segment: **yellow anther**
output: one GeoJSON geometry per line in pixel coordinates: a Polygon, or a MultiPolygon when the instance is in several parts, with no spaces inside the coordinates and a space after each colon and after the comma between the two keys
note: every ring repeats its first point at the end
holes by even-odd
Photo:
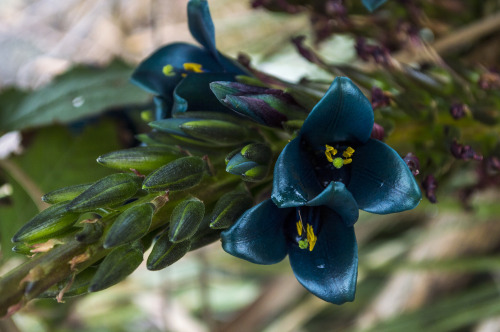
{"type": "Polygon", "coordinates": [[[317,239],[316,235],[314,233],[313,227],[309,224],[307,224],[307,238],[309,245],[309,250],[312,251],[316,243],[317,239]]]}
{"type": "Polygon", "coordinates": [[[162,71],[165,76],[175,76],[175,74],[174,67],[172,65],[168,64],[163,67],[162,71]]]}
{"type": "Polygon", "coordinates": [[[184,63],[183,66],[186,71],[189,71],[197,73],[201,73],[203,72],[202,67],[202,65],[197,63],[184,63]]]}
{"type": "Polygon", "coordinates": [[[333,162],[333,155],[334,157],[337,153],[337,151],[334,147],[327,145],[325,145],[326,149],[325,151],[325,155],[327,159],[329,162],[333,162]]]}
{"type": "Polygon", "coordinates": [[[350,158],[346,159],[344,159],[343,162],[344,166],[346,164],[348,164],[352,163],[352,159],[350,158]]]}
{"type": "Polygon", "coordinates": [[[356,151],[353,148],[349,147],[343,152],[343,157],[348,158],[350,158],[353,154],[356,151]]]}
{"type": "Polygon", "coordinates": [[[302,222],[300,219],[299,222],[298,220],[296,224],[297,228],[297,232],[299,236],[302,236],[302,232],[303,228],[302,222]]]}

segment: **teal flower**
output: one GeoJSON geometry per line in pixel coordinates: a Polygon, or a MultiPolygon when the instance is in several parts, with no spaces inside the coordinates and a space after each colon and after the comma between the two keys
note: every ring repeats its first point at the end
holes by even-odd
{"type": "Polygon", "coordinates": [[[215,32],[208,5],[207,0],[190,0],[187,5],[189,29],[192,35],[203,47],[193,45],[185,43],[174,43],[166,45],[155,52],[140,64],[133,74],[131,79],[133,83],[154,94],[157,111],[157,119],[170,117],[172,113],[197,110],[212,111],[223,111],[227,109],[221,105],[210,90],[209,83],[215,81],[235,81],[235,75],[248,74],[237,63],[217,51],[215,43],[215,32]]]}
{"type": "Polygon", "coordinates": [[[358,217],[355,213],[340,212],[361,209],[372,213],[383,214],[399,212],[414,208],[421,201],[421,192],[411,172],[405,162],[394,150],[384,143],[370,138],[374,120],[371,104],[358,88],[347,78],[340,77],[335,79],[328,91],[310,113],[296,138],[287,145],[278,158],[274,170],[274,177],[272,198],[277,207],[296,207],[304,205],[320,196],[330,197],[327,205],[342,214],[346,214],[344,221],[348,225],[354,224],[358,217]],[[337,197],[342,197],[342,204],[338,204],[337,197]]]}
{"type": "Polygon", "coordinates": [[[309,114],[297,137],[290,142],[281,153],[275,165],[272,198],[247,211],[230,229],[223,232],[221,236],[224,250],[237,257],[259,264],[272,264],[280,261],[288,254],[292,268],[299,282],[312,293],[326,301],[338,304],[353,300],[356,286],[357,270],[357,247],[353,226],[359,215],[359,209],[378,214],[394,213],[414,208],[421,199],[420,190],[410,170],[398,154],[384,143],[369,138],[374,121],[370,103],[357,87],[347,78],[337,78],[325,95],[309,114]]]}
{"type": "Polygon", "coordinates": [[[371,12],[372,12],[380,6],[384,4],[387,0],[362,0],[363,5],[371,12]]]}

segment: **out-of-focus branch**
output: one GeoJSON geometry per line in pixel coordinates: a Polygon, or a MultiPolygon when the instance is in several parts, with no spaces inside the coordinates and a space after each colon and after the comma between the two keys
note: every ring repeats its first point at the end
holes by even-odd
{"type": "MultiPolygon", "coordinates": [[[[483,37],[492,33],[500,29],[500,11],[477,22],[472,23],[460,29],[449,34],[429,45],[431,49],[441,56],[445,56],[453,52],[461,49],[467,46],[483,37]]],[[[401,63],[418,63],[426,61],[434,61],[433,52],[423,52],[420,50],[410,49],[406,49],[394,55],[394,58],[401,63]]]]}

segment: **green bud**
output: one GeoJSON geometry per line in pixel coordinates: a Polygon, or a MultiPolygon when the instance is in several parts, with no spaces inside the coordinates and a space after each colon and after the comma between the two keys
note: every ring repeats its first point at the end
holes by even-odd
{"type": "Polygon", "coordinates": [[[255,182],[262,180],[266,177],[271,161],[272,153],[270,149],[267,145],[260,143],[253,143],[247,145],[240,150],[235,150],[226,156],[226,172],[236,175],[240,175],[244,181],[255,182]]]}
{"type": "Polygon", "coordinates": [[[147,263],[147,269],[153,271],[160,270],[164,268],[169,266],[177,261],[185,255],[190,249],[191,245],[191,241],[187,240],[182,242],[174,243],[169,240],[170,235],[169,232],[165,232],[158,237],[148,258],[147,263]]]}
{"type": "Polygon", "coordinates": [[[75,234],[75,239],[79,242],[90,244],[95,242],[102,236],[104,227],[102,223],[103,222],[97,221],[96,222],[90,223],[85,223],[82,230],[79,232],[75,234]]]}
{"type": "Polygon", "coordinates": [[[91,292],[96,292],[112,286],[126,278],[129,275],[143,262],[143,248],[141,242],[135,242],[131,245],[127,244],[116,248],[108,254],[99,266],[97,271],[91,281],[88,291],[91,292]]]}
{"type": "Polygon", "coordinates": [[[181,242],[192,237],[195,233],[203,219],[205,211],[205,207],[202,201],[194,197],[183,201],[176,206],[171,215],[170,223],[169,240],[172,242],[181,242]]]}
{"type": "Polygon", "coordinates": [[[82,271],[75,276],[72,282],[71,277],[51,287],[41,294],[36,297],[39,298],[54,298],[59,296],[60,292],[71,283],[69,287],[64,292],[63,296],[64,298],[77,296],[85,294],[88,292],[88,288],[90,284],[92,279],[97,271],[97,267],[91,266],[82,271]]]}
{"type": "Polygon", "coordinates": [[[93,184],[91,183],[87,184],[82,184],[70,186],[52,191],[42,196],[42,201],[50,204],[54,204],[66,201],[72,200],[79,195],[89,188],[93,184]]]}
{"type": "Polygon", "coordinates": [[[205,119],[207,120],[196,120],[183,123],[180,127],[184,132],[195,138],[220,146],[232,146],[248,140],[252,133],[244,126],[230,122],[217,120],[205,119]]]}
{"type": "Polygon", "coordinates": [[[110,248],[134,241],[144,236],[148,231],[151,224],[155,208],[153,204],[149,203],[144,203],[134,206],[133,206],[121,213],[113,223],[106,236],[104,243],[104,248],[110,248]]]}
{"type": "Polygon", "coordinates": [[[24,244],[26,243],[17,243],[13,248],[12,246],[12,251],[19,254],[28,255],[32,255],[31,251],[32,249],[33,248],[29,245],[24,244]]]}
{"type": "Polygon", "coordinates": [[[36,241],[40,241],[66,233],[74,225],[80,214],[67,210],[68,202],[62,202],[51,206],[38,214],[23,226],[12,238],[12,242],[23,242],[32,243],[36,241]]]}
{"type": "Polygon", "coordinates": [[[183,157],[185,158],[180,158],[162,167],[147,176],[143,184],[143,189],[150,191],[156,191],[171,190],[169,191],[184,190],[196,186],[202,180],[206,167],[205,163],[201,158],[195,157],[183,157]]]}
{"type": "Polygon", "coordinates": [[[241,119],[224,114],[220,114],[212,112],[190,112],[187,114],[151,122],[149,125],[161,132],[169,134],[176,139],[185,142],[189,144],[205,146],[230,146],[235,145],[247,140],[253,134],[246,127],[241,125],[241,119]]]}
{"type": "Polygon", "coordinates": [[[97,158],[97,162],[104,166],[121,170],[127,171],[131,169],[146,173],[156,169],[168,163],[173,161],[182,155],[178,149],[154,146],[143,146],[111,152],[103,155],[97,158]]]}
{"type": "Polygon", "coordinates": [[[224,194],[217,202],[211,215],[210,224],[210,228],[215,229],[226,229],[233,225],[244,212],[253,206],[253,199],[248,193],[238,190],[224,194]]]}
{"type": "Polygon", "coordinates": [[[124,173],[110,175],[96,182],[90,187],[70,202],[67,208],[71,211],[78,212],[83,212],[106,206],[112,206],[122,202],[136,194],[143,179],[134,174],[124,173]]]}

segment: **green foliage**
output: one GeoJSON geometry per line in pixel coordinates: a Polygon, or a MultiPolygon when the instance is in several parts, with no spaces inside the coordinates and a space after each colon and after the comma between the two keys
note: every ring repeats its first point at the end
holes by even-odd
{"type": "Polygon", "coordinates": [[[9,89],[0,93],[0,132],[23,129],[58,123],[69,123],[89,116],[96,115],[105,110],[113,107],[147,103],[149,96],[129,83],[129,78],[132,71],[131,67],[119,61],[115,61],[104,69],[85,66],[78,66],[59,76],[51,83],[42,89],[31,92],[9,89]]]}

